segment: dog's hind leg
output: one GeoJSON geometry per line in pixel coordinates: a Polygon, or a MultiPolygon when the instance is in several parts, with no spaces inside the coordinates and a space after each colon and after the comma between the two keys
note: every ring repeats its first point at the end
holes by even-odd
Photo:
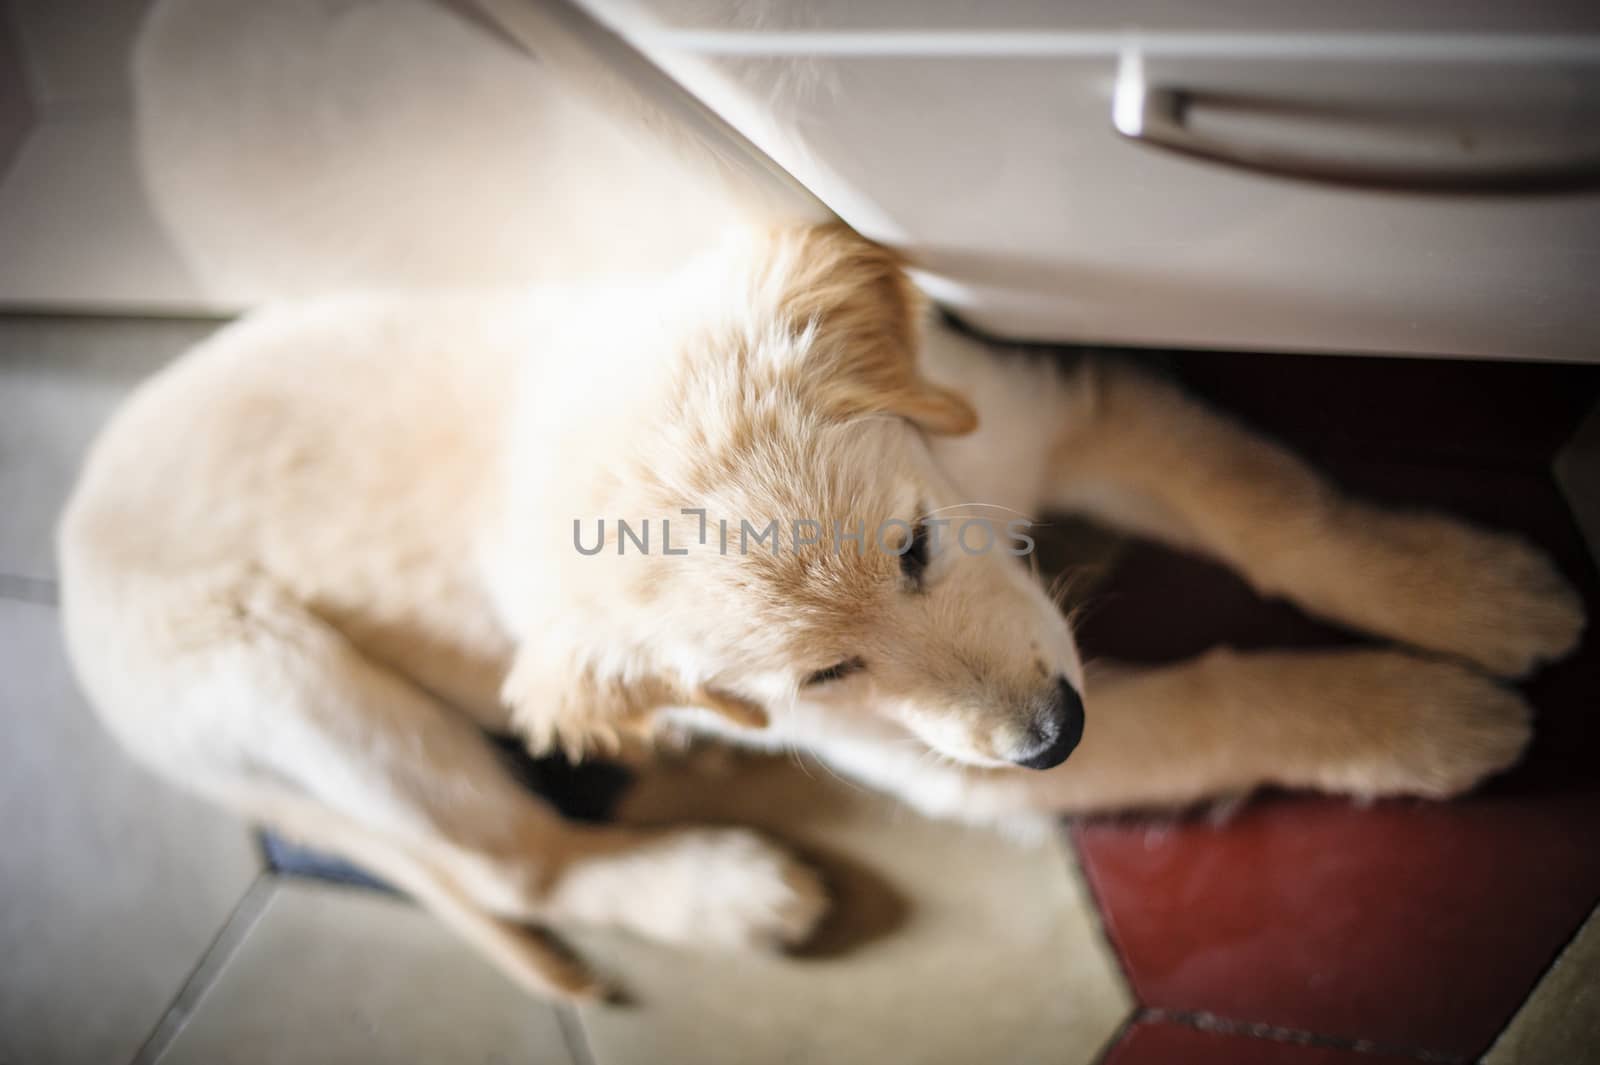
{"type": "MultiPolygon", "coordinates": [[[[114,650],[94,656],[95,690],[108,722],[140,755],[176,780],[390,877],[496,958],[524,987],[575,994],[596,988],[579,967],[524,936],[512,924],[572,921],[619,927],[671,941],[724,946],[773,946],[804,938],[825,909],[821,885],[812,871],[760,836],[741,829],[690,828],[653,830],[569,822],[514,780],[472,721],[365,656],[338,632],[263,577],[247,577],[173,603],[173,585],[162,583],[151,594],[165,600],[158,618],[146,613],[138,626],[118,626],[114,650]]],[[[94,616],[73,610],[79,640],[92,637],[94,616]]]]}
{"type": "Polygon", "coordinates": [[[527,992],[542,996],[585,999],[605,997],[609,989],[559,943],[527,925],[491,914],[451,872],[453,860],[448,853],[429,854],[431,847],[389,839],[297,792],[257,782],[228,780],[198,783],[201,791],[240,815],[270,827],[303,844],[341,856],[417,900],[527,992]]]}
{"type": "Polygon", "coordinates": [[[1090,365],[1074,381],[1072,414],[1056,429],[1043,504],[1077,510],[1180,547],[1210,554],[1235,568],[1263,594],[1284,596],[1320,616],[1427,649],[1465,658],[1499,675],[1516,676],[1573,649],[1584,624],[1581,602],[1540,550],[1513,536],[1488,532],[1437,514],[1389,510],[1346,498],[1297,457],[1151,378],[1120,367],[1090,365]]]}

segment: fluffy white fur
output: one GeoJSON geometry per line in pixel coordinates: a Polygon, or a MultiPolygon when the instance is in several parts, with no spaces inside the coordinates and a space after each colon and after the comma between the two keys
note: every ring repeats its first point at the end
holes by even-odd
{"type": "Polygon", "coordinates": [[[920,304],[890,255],[840,229],[749,234],[662,284],[552,288],[410,301],[353,295],[260,312],[224,330],[139,390],[100,438],[62,523],[63,610],[73,661],[107,725],[139,758],[184,786],[365,864],[415,894],[531,990],[583,995],[600,989],[580,965],[521,926],[571,920],[617,925],[676,942],[740,946],[802,939],[826,907],[816,875],[769,842],[739,829],[642,830],[566,823],[504,774],[479,729],[519,730],[537,747],[602,748],[669,722],[757,747],[803,747],[843,772],[937,815],[1013,823],[1069,810],[1189,802],[1271,783],[1361,794],[1453,795],[1515,760],[1529,735],[1526,705],[1480,670],[1515,675],[1571,649],[1584,622],[1578,600],[1534,548],[1433,515],[1383,511],[1342,497],[1296,459],[1150,379],[1093,363],[1067,374],[941,330],[919,333],[920,304]],[[1213,654],[1158,670],[1082,669],[1066,623],[1025,566],[1006,554],[936,550],[916,582],[893,555],[813,547],[740,556],[674,536],[687,555],[575,551],[573,520],[679,520],[685,506],[717,518],[912,521],[934,513],[995,519],[1071,507],[1229,562],[1265,592],[1445,657],[1386,651],[1213,654]],[[1015,769],[1034,748],[1064,682],[1085,695],[1089,724],[1082,747],[1058,769],[1015,769]],[[814,683],[817,672],[858,659],[849,675],[814,683]]]}

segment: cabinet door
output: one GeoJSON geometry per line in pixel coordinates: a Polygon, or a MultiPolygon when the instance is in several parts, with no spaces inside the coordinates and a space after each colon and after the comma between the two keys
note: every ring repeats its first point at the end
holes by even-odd
{"type": "Polygon", "coordinates": [[[895,6],[806,4],[810,26],[758,20],[706,6],[596,0],[596,12],[860,230],[908,251],[932,295],[973,325],[1000,336],[1082,342],[1600,360],[1600,40],[1574,5],[1338,5],[1339,12],[1304,10],[1313,33],[1286,24],[1293,8],[1274,7],[1275,23],[1252,30],[1236,5],[1208,11],[1213,24],[1195,24],[1187,6],[1130,5],[1176,29],[1121,30],[1105,5],[983,5],[992,29],[972,25],[971,6],[936,3],[925,10],[933,31],[894,26],[895,6]],[[1128,138],[1113,126],[1113,106],[1136,73],[1146,88],[1183,99],[1178,146],[1128,138]]]}

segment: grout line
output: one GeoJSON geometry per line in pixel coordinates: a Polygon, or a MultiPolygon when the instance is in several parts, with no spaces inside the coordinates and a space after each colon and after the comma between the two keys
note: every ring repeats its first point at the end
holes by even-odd
{"type": "Polygon", "coordinates": [[[1139,1010],[1137,1021],[1180,1025],[1211,1033],[1244,1036],[1281,1043],[1346,1050],[1362,1054],[1377,1054],[1408,1057],[1420,1062],[1456,1064],[1467,1060],[1458,1056],[1420,1048],[1389,1045],[1368,1040],[1324,1035],[1262,1023],[1241,1021],[1222,1017],[1205,1011],[1174,1010],[1150,1007],[1139,1010]]]}
{"type": "Polygon", "coordinates": [[[1131,1006],[1113,1033],[1108,1037],[1092,1060],[1093,1065],[1102,1065],[1146,1011],[1139,999],[1131,974],[1107,923],[1105,911],[1080,847],[1075,830],[1075,818],[1057,818],[1057,835],[1063,845],[1060,849],[1069,875],[1075,880],[1088,904],[1088,909],[1103,950],[1110,956],[1131,1006]]]}
{"type": "Polygon", "coordinates": [[[49,606],[59,606],[58,585],[55,580],[3,573],[0,573],[0,598],[14,599],[49,606]]]}
{"type": "Polygon", "coordinates": [[[575,1007],[567,1004],[556,1004],[555,1009],[558,1023],[574,1065],[595,1065],[595,1058],[587,1037],[586,1029],[581,1016],[575,1007]]]}
{"type": "Polygon", "coordinates": [[[1136,1013],[1143,1009],[1131,974],[1106,917],[1106,910],[1078,841],[1077,819],[1069,817],[1058,820],[1058,833],[1066,844],[1062,849],[1068,860],[1069,872],[1078,883],[1086,898],[1103,946],[1112,957],[1136,1013]]]}
{"type": "Polygon", "coordinates": [[[277,878],[265,871],[257,874],[214,937],[150,1034],[131,1060],[130,1065],[153,1065],[166,1051],[181,1031],[211,985],[260,918],[273,891],[277,878]]]}
{"type": "Polygon", "coordinates": [[[1104,1065],[1111,1055],[1122,1043],[1134,1026],[1144,1019],[1145,1009],[1135,1002],[1135,1006],[1121,1022],[1092,1059],[1090,1065],[1104,1065]]]}

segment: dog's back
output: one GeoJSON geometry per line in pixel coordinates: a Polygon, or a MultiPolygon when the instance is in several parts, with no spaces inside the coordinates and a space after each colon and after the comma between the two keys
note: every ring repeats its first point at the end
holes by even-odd
{"type": "Polygon", "coordinates": [[[497,469],[494,450],[516,349],[508,334],[497,338],[477,323],[516,320],[493,298],[432,301],[420,311],[393,297],[352,297],[263,312],[223,330],[146,384],[115,417],[96,444],[59,528],[63,613],[76,665],[98,709],[127,739],[138,740],[176,709],[179,695],[150,675],[156,665],[217,642],[246,637],[263,604],[280,594],[378,634],[400,625],[483,627],[484,606],[470,577],[472,525],[497,469]]]}

